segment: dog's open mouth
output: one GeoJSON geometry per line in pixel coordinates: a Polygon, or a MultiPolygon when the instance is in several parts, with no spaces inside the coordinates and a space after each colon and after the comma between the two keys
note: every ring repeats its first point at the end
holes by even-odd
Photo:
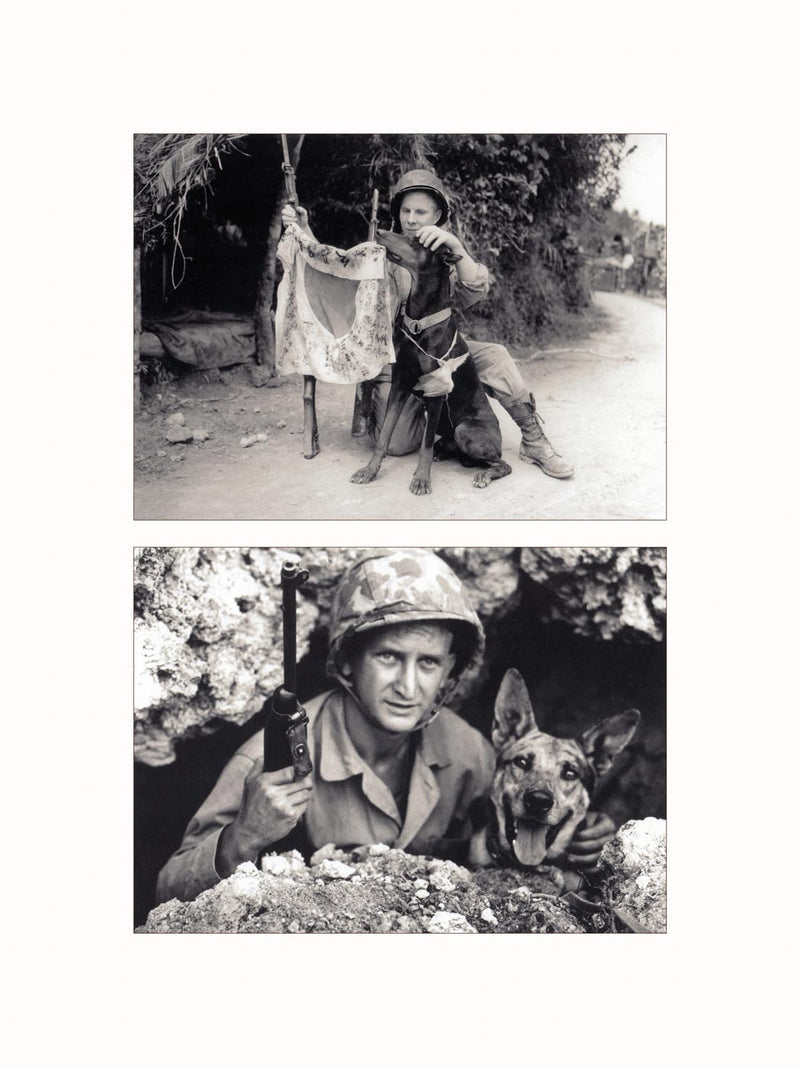
{"type": "Polygon", "coordinates": [[[524,866],[537,866],[543,863],[550,848],[572,813],[568,812],[560,822],[551,827],[534,820],[514,817],[509,802],[504,800],[506,837],[513,850],[517,861],[524,866]]]}

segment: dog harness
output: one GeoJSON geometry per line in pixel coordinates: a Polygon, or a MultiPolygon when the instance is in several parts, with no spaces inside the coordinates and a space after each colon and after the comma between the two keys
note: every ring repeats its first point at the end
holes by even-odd
{"type": "Polygon", "coordinates": [[[428,352],[404,329],[400,331],[425,355],[440,365],[440,367],[446,363],[455,345],[458,338],[458,331],[454,333],[451,343],[446,353],[441,357],[435,356],[428,352]]]}

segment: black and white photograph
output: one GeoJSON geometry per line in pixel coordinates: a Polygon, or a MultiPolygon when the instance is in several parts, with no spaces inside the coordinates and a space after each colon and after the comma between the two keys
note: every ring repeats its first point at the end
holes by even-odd
{"type": "Polygon", "coordinates": [[[134,514],[137,519],[425,520],[430,519],[662,519],[666,517],[666,345],[667,245],[666,134],[642,133],[319,134],[136,134],[134,138],[134,514]]]}
{"type": "Polygon", "coordinates": [[[5,476],[4,867],[5,1059],[37,1067],[75,1060],[84,1067],[214,1067],[249,1058],[284,1063],[559,1064],[750,1067],[795,1062],[792,984],[781,891],[792,884],[792,783],[797,597],[781,549],[797,528],[794,397],[796,40],[790,7],[487,4],[169,5],[11,5],[5,38],[5,476]]]}
{"type": "Polygon", "coordinates": [[[134,558],[135,788],[134,813],[135,927],[138,934],[211,933],[463,933],[666,933],[666,551],[662,548],[206,548],[142,547],[134,558]]]}

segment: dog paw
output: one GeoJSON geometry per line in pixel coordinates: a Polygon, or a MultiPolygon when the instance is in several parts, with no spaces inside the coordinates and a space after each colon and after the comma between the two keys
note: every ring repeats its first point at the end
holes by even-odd
{"type": "Polygon", "coordinates": [[[413,477],[409,487],[411,493],[415,495],[426,495],[431,493],[432,491],[430,480],[416,477],[413,477]]]}
{"type": "Polygon", "coordinates": [[[360,484],[371,482],[376,476],[377,472],[369,467],[364,467],[353,474],[350,479],[351,483],[360,484]]]}

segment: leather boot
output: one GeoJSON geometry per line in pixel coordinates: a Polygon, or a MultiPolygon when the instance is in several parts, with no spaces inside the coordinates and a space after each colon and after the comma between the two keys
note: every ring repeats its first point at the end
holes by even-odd
{"type": "Polygon", "coordinates": [[[536,411],[534,398],[531,393],[529,402],[520,402],[504,406],[522,432],[519,457],[527,463],[539,465],[544,472],[551,477],[563,479],[571,477],[574,473],[574,468],[567,463],[553,447],[543,432],[541,419],[536,411]]]}

